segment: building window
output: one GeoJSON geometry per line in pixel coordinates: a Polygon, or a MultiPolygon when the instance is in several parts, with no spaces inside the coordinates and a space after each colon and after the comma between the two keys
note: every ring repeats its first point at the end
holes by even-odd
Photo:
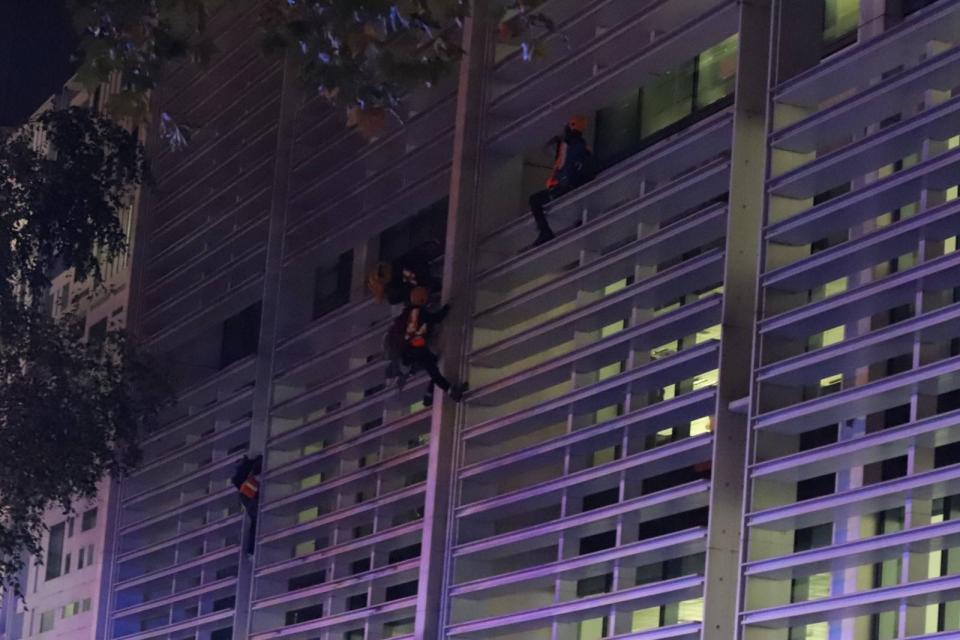
{"type": "Polygon", "coordinates": [[[261,312],[261,303],[257,302],[223,322],[223,329],[220,364],[221,369],[256,352],[259,339],[261,312]]]}
{"type": "Polygon", "coordinates": [[[631,91],[612,104],[596,112],[595,152],[600,164],[607,166],[619,161],[676,129],[689,124],[690,120],[702,117],[712,112],[719,103],[730,96],[735,91],[739,38],[735,33],[725,40],[705,50],[691,60],[661,75],[640,89],[631,91]]]}
{"type": "Polygon", "coordinates": [[[64,562],[63,575],[69,574],[71,570],[71,555],[72,554],[68,553],[65,555],[64,562]]]}
{"type": "Polygon", "coordinates": [[[288,626],[320,618],[323,616],[323,604],[317,604],[299,609],[286,612],[285,617],[285,626],[288,626]]]}
{"type": "Polygon", "coordinates": [[[81,530],[82,532],[88,531],[96,527],[97,521],[97,508],[93,508],[84,512],[82,517],[81,530]]]}
{"type": "Polygon", "coordinates": [[[734,92],[735,88],[739,42],[739,35],[735,34],[722,42],[702,52],[697,58],[697,78],[695,88],[695,108],[700,109],[707,107],[713,104],[734,92]]]}
{"type": "Polygon", "coordinates": [[[387,587],[385,591],[385,601],[391,601],[404,598],[411,597],[417,594],[418,585],[418,581],[415,580],[387,587]]]}
{"type": "Polygon", "coordinates": [[[63,548],[65,532],[65,523],[60,523],[50,529],[45,566],[46,566],[45,580],[51,580],[60,577],[63,560],[63,548]]]}
{"type": "Polygon", "coordinates": [[[595,139],[594,146],[600,161],[609,161],[627,154],[638,145],[641,139],[640,120],[641,112],[640,91],[633,90],[611,105],[599,110],[596,115],[595,139]]]}
{"type": "Polygon", "coordinates": [[[694,102],[694,75],[696,67],[693,61],[689,61],[677,69],[665,73],[647,85],[643,87],[641,99],[641,136],[646,137],[678,121],[691,113],[694,102]]]}
{"type": "Polygon", "coordinates": [[[859,25],[860,7],[860,0],[824,0],[824,19],[823,38],[825,42],[830,43],[838,41],[844,41],[852,35],[855,42],[856,36],[856,31],[859,25]]]}
{"type": "Polygon", "coordinates": [[[54,628],[55,610],[51,610],[41,613],[40,622],[39,632],[42,633],[52,630],[54,628]]]}
{"type": "Polygon", "coordinates": [[[353,259],[353,250],[341,254],[333,265],[323,265],[316,270],[313,318],[318,318],[348,303],[352,281],[353,259]]]}
{"type": "Polygon", "coordinates": [[[88,334],[88,343],[102,343],[105,339],[107,335],[107,328],[108,318],[103,318],[103,319],[89,327],[88,334]]]}
{"type": "Polygon", "coordinates": [[[379,259],[384,262],[391,262],[400,257],[412,249],[422,247],[430,243],[436,244],[438,256],[442,252],[446,235],[447,215],[449,198],[446,197],[420,211],[415,215],[382,232],[380,236],[379,259]]]}
{"type": "Polygon", "coordinates": [[[407,618],[403,619],[384,623],[383,627],[385,639],[399,636],[410,635],[414,634],[415,624],[415,618],[407,618]]]}
{"type": "Polygon", "coordinates": [[[89,566],[93,564],[94,557],[93,544],[81,548],[78,553],[78,558],[77,569],[79,570],[84,568],[84,566],[89,566]]]}
{"type": "Polygon", "coordinates": [[[80,612],[80,608],[81,604],[79,600],[65,605],[62,609],[62,613],[61,618],[66,619],[72,617],[80,612]]]}
{"type": "Polygon", "coordinates": [[[902,13],[904,17],[908,16],[938,1],[939,0],[902,0],[902,13]]]}
{"type": "Polygon", "coordinates": [[[367,605],[367,593],[361,593],[348,597],[346,605],[348,611],[352,611],[365,608],[367,605]]]}
{"type": "Polygon", "coordinates": [[[67,538],[71,538],[74,534],[75,518],[72,517],[67,519],[67,535],[66,533],[67,538]]]}
{"type": "Polygon", "coordinates": [[[219,629],[212,632],[210,636],[210,640],[232,640],[233,636],[232,631],[232,626],[227,628],[219,629]]]}
{"type": "Polygon", "coordinates": [[[87,612],[91,610],[92,604],[92,600],[91,598],[87,598],[83,600],[82,605],[82,610],[83,612],[87,612]]]}

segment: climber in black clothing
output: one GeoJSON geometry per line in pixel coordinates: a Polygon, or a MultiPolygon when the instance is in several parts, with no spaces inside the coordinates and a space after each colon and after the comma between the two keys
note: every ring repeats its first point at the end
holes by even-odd
{"type": "Polygon", "coordinates": [[[406,303],[413,288],[420,286],[425,288],[432,293],[438,289],[436,280],[433,276],[431,264],[441,253],[439,242],[431,241],[416,247],[390,263],[382,263],[378,265],[376,271],[369,276],[367,283],[376,300],[381,302],[385,300],[392,305],[406,303]]]}
{"type": "Polygon", "coordinates": [[[562,136],[554,139],[555,147],[555,157],[553,169],[547,183],[547,189],[532,194],[529,199],[530,208],[538,229],[538,236],[533,246],[539,246],[553,239],[555,235],[547,221],[545,207],[552,201],[592,180],[595,175],[593,156],[583,136],[588,121],[582,116],[574,116],[566,125],[562,136]]]}
{"type": "Polygon", "coordinates": [[[400,354],[400,363],[410,368],[411,373],[422,368],[430,377],[430,382],[424,396],[424,405],[432,406],[434,385],[447,392],[455,402],[459,402],[467,389],[467,384],[452,384],[440,373],[437,356],[429,349],[428,341],[432,326],[440,323],[446,316],[449,309],[447,305],[436,311],[430,311],[427,307],[429,292],[423,287],[416,287],[411,292],[408,304],[397,321],[397,327],[403,326],[403,339],[400,354]]]}
{"type": "Polygon", "coordinates": [[[249,518],[250,524],[246,547],[247,555],[253,555],[255,548],[255,540],[259,499],[259,481],[258,477],[262,471],[262,454],[251,459],[245,455],[237,464],[231,482],[237,489],[241,505],[249,518]]]}

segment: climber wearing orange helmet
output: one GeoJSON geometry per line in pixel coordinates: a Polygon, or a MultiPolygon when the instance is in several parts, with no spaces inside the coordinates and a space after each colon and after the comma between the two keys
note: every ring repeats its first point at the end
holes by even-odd
{"type": "Polygon", "coordinates": [[[550,202],[588,182],[593,178],[592,163],[592,154],[583,136],[588,123],[585,116],[574,116],[566,124],[563,135],[552,140],[556,146],[553,169],[546,185],[548,189],[531,194],[529,201],[530,207],[538,229],[538,236],[533,246],[538,246],[554,238],[554,234],[546,218],[545,207],[550,202]]]}
{"type": "Polygon", "coordinates": [[[428,309],[429,293],[426,288],[418,286],[411,289],[408,304],[398,319],[398,324],[403,327],[403,342],[400,353],[401,364],[410,368],[411,373],[421,369],[426,372],[430,378],[430,383],[425,392],[423,400],[425,406],[431,406],[433,401],[433,390],[434,384],[445,392],[456,402],[460,402],[468,388],[467,383],[451,384],[443,375],[439,369],[437,356],[431,350],[428,343],[432,328],[442,322],[449,310],[448,304],[435,311],[428,309]]]}

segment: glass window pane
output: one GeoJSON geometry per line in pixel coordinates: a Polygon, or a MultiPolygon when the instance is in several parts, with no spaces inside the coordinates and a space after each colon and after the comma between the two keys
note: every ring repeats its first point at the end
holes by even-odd
{"type": "Polygon", "coordinates": [[[698,58],[698,79],[696,108],[702,108],[708,106],[734,92],[736,76],[739,39],[738,34],[734,35],[720,43],[704,51],[698,58]]]}
{"type": "Polygon", "coordinates": [[[825,0],[824,25],[824,41],[830,41],[835,40],[857,29],[859,23],[860,5],[860,0],[825,0]]]}
{"type": "Polygon", "coordinates": [[[641,135],[646,137],[680,120],[692,112],[694,63],[690,61],[678,69],[665,73],[644,87],[642,91],[641,122],[641,135]]]}
{"type": "Polygon", "coordinates": [[[81,531],[87,531],[94,528],[97,522],[97,508],[92,508],[84,513],[82,517],[81,531]]]}
{"type": "Polygon", "coordinates": [[[42,612],[40,622],[40,633],[52,630],[54,626],[55,611],[53,610],[42,612]]]}
{"type": "Polygon", "coordinates": [[[601,163],[609,162],[630,151],[640,140],[640,94],[639,90],[634,89],[611,105],[600,109],[597,113],[596,122],[594,152],[601,163]]]}
{"type": "Polygon", "coordinates": [[[60,576],[62,567],[63,557],[62,557],[65,532],[65,523],[60,523],[50,529],[46,560],[45,565],[45,576],[46,580],[54,579],[60,576]]]}

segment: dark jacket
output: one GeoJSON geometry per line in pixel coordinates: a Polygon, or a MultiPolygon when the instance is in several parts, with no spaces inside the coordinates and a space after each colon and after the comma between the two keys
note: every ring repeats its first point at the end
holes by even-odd
{"type": "Polygon", "coordinates": [[[262,471],[262,454],[250,459],[245,455],[237,464],[230,482],[239,490],[243,484],[251,474],[258,477],[262,471]]]}
{"type": "Polygon", "coordinates": [[[593,178],[593,159],[592,154],[580,131],[566,128],[563,137],[557,142],[554,169],[548,182],[548,188],[561,187],[576,188],[593,178]]]}

